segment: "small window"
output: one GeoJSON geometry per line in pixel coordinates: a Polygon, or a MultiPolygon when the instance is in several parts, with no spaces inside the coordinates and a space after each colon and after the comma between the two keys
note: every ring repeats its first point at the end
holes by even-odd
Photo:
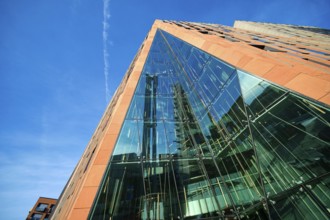
{"type": "Polygon", "coordinates": [[[50,209],[50,213],[52,213],[54,211],[55,207],[55,205],[51,205],[50,209]]]}
{"type": "Polygon", "coordinates": [[[251,39],[259,41],[263,43],[268,43],[270,42],[266,40],[258,37],[254,37],[251,39]]]}
{"type": "Polygon", "coordinates": [[[267,46],[265,46],[264,50],[272,52],[283,52],[285,51],[281,50],[271,47],[267,46]]]}
{"type": "Polygon", "coordinates": [[[259,49],[272,52],[283,52],[285,51],[281,50],[271,47],[263,45],[255,44],[249,44],[252,46],[259,49]]]}
{"type": "Polygon", "coordinates": [[[250,46],[252,46],[256,48],[264,50],[265,46],[265,45],[254,44],[250,44],[250,46]]]}
{"type": "Polygon", "coordinates": [[[34,215],[33,213],[31,220],[40,220],[42,218],[42,214],[39,214],[35,213],[34,215]]]}
{"type": "Polygon", "coordinates": [[[225,36],[225,39],[232,42],[240,42],[238,40],[234,39],[234,38],[229,36],[225,36]]]}
{"type": "Polygon", "coordinates": [[[199,32],[203,34],[208,34],[208,31],[206,30],[200,30],[199,32]]]}
{"type": "Polygon", "coordinates": [[[40,212],[44,212],[45,210],[48,206],[48,204],[41,203],[40,202],[36,208],[36,211],[40,212]]]}

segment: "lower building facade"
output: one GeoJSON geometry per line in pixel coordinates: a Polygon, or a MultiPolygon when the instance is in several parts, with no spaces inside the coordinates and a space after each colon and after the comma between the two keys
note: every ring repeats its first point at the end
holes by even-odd
{"type": "Polygon", "coordinates": [[[26,220],[49,220],[50,218],[50,216],[53,212],[55,208],[55,205],[57,201],[57,199],[50,198],[40,197],[37,201],[33,208],[30,210],[26,220]]]}
{"type": "Polygon", "coordinates": [[[330,219],[330,109],[326,98],[330,90],[329,77],[329,68],[305,65],[325,79],[317,90],[301,92],[292,81],[274,78],[269,73],[275,67],[281,67],[284,79],[287,71],[298,71],[302,64],[279,66],[282,60],[265,56],[270,52],[260,52],[254,48],[252,52],[246,49],[256,67],[243,59],[231,62],[232,57],[225,59],[229,51],[243,46],[216,40],[199,28],[190,34],[191,28],[176,27],[157,21],[130,68],[85,152],[62,194],[52,219],[225,219],[330,219]],[[225,47],[221,52],[211,49],[225,47]],[[268,64],[275,64],[269,69],[268,64]],[[228,52],[221,56],[222,51],[228,52]]]}

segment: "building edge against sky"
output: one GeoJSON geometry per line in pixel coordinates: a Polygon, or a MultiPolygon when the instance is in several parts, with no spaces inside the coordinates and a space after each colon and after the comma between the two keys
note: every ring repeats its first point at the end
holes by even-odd
{"type": "Polygon", "coordinates": [[[26,219],[29,220],[49,220],[50,218],[51,213],[54,211],[56,202],[57,202],[57,199],[50,198],[40,197],[35,204],[31,210],[30,210],[28,215],[26,219]]]}
{"type": "MultiPolygon", "coordinates": [[[[233,66],[237,69],[248,73],[299,94],[308,99],[315,100],[321,106],[315,108],[328,108],[330,101],[329,53],[330,47],[328,38],[322,33],[307,31],[301,28],[295,27],[297,31],[309,33],[304,39],[298,36],[289,36],[290,28],[278,27],[278,33],[285,32],[280,36],[274,36],[268,33],[256,33],[251,30],[234,28],[216,25],[186,22],[177,22],[156,20],[144,42],[138,52],[111,101],[93,136],[64,189],[51,219],[86,219],[89,215],[104,176],[117,141],[139,80],[156,34],[159,29],[221,60],[233,66]],[[318,39],[316,43],[314,39],[318,39]]],[[[267,24],[259,24],[264,26],[267,30],[267,24]]],[[[329,176],[328,173],[322,175],[329,176]]]]}

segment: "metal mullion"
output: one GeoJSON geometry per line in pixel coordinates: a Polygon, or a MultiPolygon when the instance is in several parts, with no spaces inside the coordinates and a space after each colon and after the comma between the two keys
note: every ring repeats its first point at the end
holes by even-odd
{"type": "Polygon", "coordinates": [[[172,202],[172,198],[171,183],[170,185],[171,181],[170,174],[171,170],[169,164],[171,162],[167,163],[167,167],[168,173],[167,171],[168,179],[168,188],[170,200],[170,204],[168,205],[170,205],[170,209],[171,213],[170,215],[172,218],[173,220],[173,213],[172,202]]]}
{"type": "MultiPolygon", "coordinates": [[[[288,180],[290,179],[286,178],[286,177],[287,176],[282,174],[284,173],[282,169],[283,169],[284,165],[283,167],[283,164],[275,163],[273,166],[275,171],[275,167],[279,172],[278,174],[276,171],[276,173],[279,178],[283,183],[283,185],[289,186],[288,185],[288,183],[292,182],[291,183],[293,182],[288,180]]],[[[295,179],[290,172],[287,172],[287,173],[293,180],[295,179]]]]}
{"type": "MultiPolygon", "coordinates": [[[[303,185],[302,186],[309,196],[312,201],[315,205],[316,206],[325,213],[328,217],[329,218],[330,218],[330,214],[327,207],[325,207],[323,202],[318,198],[312,190],[305,186],[305,184],[303,185]]],[[[327,196],[327,193],[323,194],[326,196],[327,196]]]]}
{"type": "MultiPolygon", "coordinates": [[[[199,166],[201,169],[205,179],[203,180],[206,182],[207,186],[199,187],[203,194],[204,189],[202,188],[208,188],[210,198],[212,201],[212,195],[214,200],[213,202],[217,203],[216,204],[212,204],[214,208],[218,208],[216,209],[220,210],[220,206],[216,198],[216,194],[213,187],[211,182],[208,176],[208,174],[206,170],[205,166],[202,160],[198,161],[199,162],[199,166]]],[[[207,208],[208,210],[208,207],[207,208]]]]}
{"type": "Polygon", "coordinates": [[[127,171],[127,167],[126,166],[123,174],[123,175],[119,184],[119,188],[117,192],[116,193],[115,199],[116,199],[115,203],[113,204],[112,215],[113,216],[115,212],[117,212],[119,201],[117,200],[121,198],[120,197],[122,190],[124,179],[126,175],[127,171]]]}
{"type": "MultiPolygon", "coordinates": [[[[246,130],[247,126],[245,126],[245,127],[241,129],[238,133],[239,134],[237,134],[231,139],[234,139],[239,136],[246,130]]],[[[230,147],[230,143],[227,143],[222,149],[222,151],[218,151],[220,152],[216,155],[214,156],[218,157],[224,150],[225,149],[229,147],[230,147]]],[[[218,127],[218,125],[214,125],[217,127],[218,127]]],[[[224,136],[223,133],[222,135],[224,136]]]]}
{"type": "MultiPolygon", "coordinates": [[[[175,53],[174,55],[173,51],[170,46],[165,37],[163,35],[163,37],[169,48],[172,52],[175,57],[175,53]]],[[[215,159],[213,154],[212,152],[213,161],[220,175],[220,171],[216,164],[215,159]]],[[[188,81],[191,82],[191,81],[188,76],[187,74],[184,70],[184,68],[182,68],[183,72],[185,75],[188,81]]],[[[204,102],[202,102],[204,109],[206,106],[204,104],[204,102]]],[[[234,208],[237,213],[237,211],[235,205],[233,208],[234,208]]],[[[180,62],[176,62],[179,64],[180,66],[180,62]]],[[[218,208],[220,209],[220,207],[218,204],[218,208]]],[[[228,81],[230,78],[229,76],[229,78],[228,81]]],[[[197,96],[199,95],[198,93],[197,96]]],[[[200,96],[199,98],[201,99],[200,96]]],[[[211,148],[210,150],[212,150],[211,148]]],[[[224,184],[226,184],[225,182],[224,184]]],[[[212,187],[211,185],[210,187],[212,187]]],[[[209,144],[208,145],[209,147],[209,144]]],[[[229,193],[229,190],[228,191],[229,193]]],[[[238,217],[239,219],[239,216],[238,217]]]]}
{"type": "MultiPolygon", "coordinates": [[[[219,121],[222,126],[223,126],[223,130],[226,131],[228,137],[234,136],[231,134],[231,132],[230,134],[227,128],[223,122],[223,121],[221,118],[219,121]]],[[[232,120],[234,124],[238,127],[240,126],[237,126],[236,122],[234,121],[230,115],[227,116],[231,119],[231,122],[232,120]]],[[[223,110],[224,110],[222,107],[220,108],[223,110]]]]}
{"type": "MultiPolygon", "coordinates": [[[[269,219],[271,219],[270,213],[269,211],[268,202],[266,196],[266,192],[265,187],[263,183],[263,180],[261,172],[261,168],[259,163],[259,159],[255,143],[253,133],[251,127],[251,122],[248,116],[247,107],[245,103],[245,99],[244,99],[243,95],[242,95],[244,106],[245,113],[247,117],[247,123],[250,135],[251,142],[252,144],[252,148],[254,152],[257,171],[259,175],[259,179],[261,186],[261,188],[264,194],[263,196],[265,197],[265,201],[263,201],[263,205],[265,205],[266,211],[268,215],[269,219]]],[[[239,83],[241,82],[238,79],[239,83]]],[[[239,93],[242,94],[242,91],[239,93]]]]}
{"type": "Polygon", "coordinates": [[[296,202],[296,200],[295,202],[296,198],[293,199],[292,197],[297,197],[297,195],[292,195],[288,197],[291,203],[295,208],[295,212],[296,210],[301,216],[305,216],[304,215],[298,207],[299,207],[296,202]]]}
{"type": "Polygon", "coordinates": [[[279,117],[270,112],[268,112],[270,115],[276,118],[282,122],[293,127],[298,130],[304,133],[309,136],[311,136],[316,139],[320,141],[321,142],[325,143],[326,145],[330,145],[327,142],[319,138],[312,134],[305,131],[298,127],[293,124],[291,124],[279,117]]]}
{"type": "MultiPolygon", "coordinates": [[[[279,169],[279,167],[277,165],[276,163],[275,166],[271,166],[270,168],[274,171],[270,173],[276,173],[276,176],[279,177],[280,177],[280,176],[276,170],[277,169],[282,173],[283,173],[281,169],[279,169]]],[[[284,183],[283,178],[278,178],[282,181],[282,185],[279,184],[276,177],[275,179],[274,177],[275,181],[281,186],[281,189],[283,185],[287,185],[287,182],[291,182],[289,181],[285,182],[284,183]]],[[[277,153],[273,152],[271,153],[273,153],[277,155],[277,153]]],[[[291,177],[293,176],[289,173],[289,174],[291,177]]],[[[269,170],[268,167],[267,169],[269,170]]],[[[262,148],[261,146],[260,148],[262,148]]],[[[280,158],[279,156],[278,158],[280,158]]],[[[280,162],[282,162],[281,160],[280,162]]]]}
{"type": "MultiPolygon", "coordinates": [[[[109,187],[108,183],[109,184],[110,177],[108,175],[105,185],[106,190],[105,192],[103,191],[106,195],[105,198],[104,210],[103,215],[103,220],[105,220],[106,213],[107,207],[108,197],[109,187]]],[[[109,209],[108,211],[110,211],[110,206],[109,209]]]]}
{"type": "MultiPolygon", "coordinates": [[[[304,192],[306,197],[308,198],[306,199],[309,199],[312,204],[317,207],[321,210],[321,207],[316,204],[316,202],[311,196],[308,192],[304,191],[302,192],[304,192]]],[[[306,204],[305,205],[308,209],[311,214],[315,217],[316,217],[318,216],[314,215],[315,211],[315,209],[314,211],[310,205],[309,205],[305,199],[301,199],[302,203],[306,204]]],[[[303,185],[301,186],[303,190],[304,190],[308,189],[303,185]]],[[[329,213],[330,212],[326,209],[324,210],[328,211],[325,213],[329,213]]],[[[329,218],[329,215],[328,216],[329,218]]]]}
{"type": "MultiPolygon", "coordinates": [[[[234,155],[236,154],[232,155],[229,156],[234,165],[236,170],[236,174],[238,174],[239,178],[241,178],[241,174],[238,170],[236,165],[235,164],[234,160],[233,159],[233,155],[236,159],[238,158],[234,155]]],[[[242,204],[241,197],[240,199],[239,193],[234,186],[235,190],[235,191],[237,195],[239,203],[242,204]]],[[[243,180],[244,182],[244,178],[242,178],[243,180]]]]}
{"type": "MultiPolygon", "coordinates": [[[[269,146],[271,146],[265,138],[259,131],[255,126],[256,125],[253,125],[256,131],[258,131],[258,132],[262,138],[266,141],[269,146]]],[[[275,150],[273,150],[272,153],[274,153],[281,162],[285,163],[281,157],[277,154],[275,150]]],[[[292,176],[291,172],[286,172],[294,179],[296,179],[292,176]]],[[[278,168],[280,172],[284,172],[280,169],[279,168],[277,165],[274,167],[278,168]]],[[[283,148],[286,148],[281,142],[277,141],[283,146],[285,147],[283,148]]],[[[283,182],[283,185],[287,185],[287,183],[283,182]]],[[[298,173],[295,172],[295,174],[299,175],[298,174],[298,173]]],[[[281,181],[284,178],[280,178],[281,181]]],[[[271,135],[277,140],[272,134],[271,135]]],[[[266,128],[265,129],[268,131],[266,128]]],[[[288,182],[290,182],[289,180],[288,182]]]]}
{"type": "MultiPolygon", "coordinates": [[[[322,193],[323,191],[324,196],[326,196],[329,201],[330,199],[330,198],[329,194],[324,191],[321,186],[317,185],[315,186],[319,188],[322,193]]],[[[311,192],[314,194],[315,194],[313,191],[311,192]]],[[[321,181],[318,183],[321,184],[321,181]]],[[[323,184],[323,183],[322,182],[322,184],[323,184]]]]}
{"type": "MultiPolygon", "coordinates": [[[[240,126],[236,123],[240,121],[238,116],[236,115],[235,111],[232,111],[234,116],[236,117],[234,117],[233,117],[228,114],[228,115],[232,120],[232,121],[238,128],[242,126],[240,126]],[[235,120],[233,120],[233,118],[237,119],[235,120]]],[[[234,105],[230,106],[229,104],[226,99],[225,102],[229,107],[232,107],[234,105]]],[[[242,124],[241,124],[241,125],[245,126],[242,124]]]]}
{"type": "Polygon", "coordinates": [[[189,204],[189,200],[188,202],[186,189],[184,186],[183,189],[185,201],[186,211],[187,209],[189,214],[190,213],[189,204]]]}
{"type": "Polygon", "coordinates": [[[219,181],[218,177],[216,177],[216,180],[220,190],[225,202],[225,205],[228,206],[229,204],[228,203],[224,192],[219,181]]]}
{"type": "MultiPolygon", "coordinates": [[[[230,198],[232,205],[233,203],[233,208],[235,211],[235,213],[239,213],[238,212],[236,209],[235,203],[231,193],[230,192],[230,191],[225,180],[225,179],[221,173],[219,168],[216,162],[212,148],[211,149],[209,144],[208,142],[209,149],[210,147],[210,152],[212,153],[212,157],[213,163],[219,174],[222,179],[223,182],[225,187],[228,192],[228,197],[230,198]]],[[[216,200],[217,204],[219,208],[219,210],[221,210],[220,207],[222,207],[218,204],[218,200],[216,200]]],[[[215,196],[217,194],[213,191],[212,191],[215,196]]],[[[227,173],[229,172],[227,171],[225,166],[224,166],[227,173]]],[[[237,215],[238,219],[240,219],[239,215],[238,217],[237,215]]],[[[213,187],[212,190],[214,190],[213,187]]],[[[231,181],[230,183],[232,184],[231,181]]],[[[210,185],[212,185],[211,183],[210,185]]]]}
{"type": "MultiPolygon", "coordinates": [[[[240,152],[234,154],[235,157],[240,165],[240,167],[243,168],[241,169],[245,171],[245,170],[241,162],[237,156],[237,154],[240,154],[242,157],[245,163],[247,164],[247,162],[241,151],[238,151],[240,152]]],[[[253,195],[251,191],[249,186],[248,186],[244,177],[244,175],[243,177],[240,171],[239,173],[244,182],[247,187],[248,190],[252,197],[253,197],[253,195]]],[[[235,142],[234,141],[233,143],[235,146],[236,148],[237,146],[235,142]]],[[[257,190],[257,186],[256,188],[254,181],[253,184],[257,190]]]]}
{"type": "Polygon", "coordinates": [[[197,200],[196,198],[197,202],[198,206],[199,206],[200,214],[204,214],[203,213],[201,202],[201,198],[205,197],[203,195],[203,190],[200,186],[200,182],[199,184],[197,194],[197,200]]]}
{"type": "MultiPolygon", "coordinates": [[[[330,126],[330,123],[326,120],[319,114],[312,109],[313,108],[318,110],[319,111],[320,111],[319,107],[313,106],[312,103],[309,102],[308,104],[308,105],[312,107],[308,107],[306,102],[307,102],[309,101],[306,100],[305,102],[304,98],[303,100],[299,100],[302,105],[303,105],[310,110],[310,113],[316,114],[313,116],[315,116],[321,121],[328,126],[330,126]]],[[[296,102],[298,103],[293,103],[295,104],[300,108],[304,110],[305,110],[304,108],[297,104],[300,102],[296,102]]]]}
{"type": "Polygon", "coordinates": [[[183,216],[183,215],[180,202],[180,198],[179,196],[177,184],[174,172],[173,165],[173,161],[171,158],[170,162],[171,170],[173,177],[175,188],[176,195],[177,197],[177,201],[179,208],[181,219],[183,216]]]}
{"type": "MultiPolygon", "coordinates": [[[[225,165],[221,159],[221,162],[229,179],[229,181],[228,181],[230,185],[234,188],[235,188],[230,178],[229,172],[228,171],[225,165]]],[[[236,190],[234,190],[235,193],[237,198],[239,198],[236,192],[236,190]]],[[[230,192],[229,188],[228,191],[229,195],[232,195],[230,192]]],[[[233,201],[235,200],[232,201],[234,206],[237,204],[233,201]]],[[[224,179],[224,184],[226,184],[226,182],[224,179]]]]}
{"type": "MultiPolygon", "coordinates": [[[[253,174],[254,175],[260,175],[258,172],[258,166],[255,155],[253,155],[251,159],[251,162],[253,166],[251,167],[254,167],[255,171],[253,174]]],[[[256,186],[257,188],[256,188],[259,195],[262,196],[263,196],[260,191],[261,190],[258,190],[258,186],[256,186]]],[[[261,185],[259,185],[259,188],[261,188],[262,191],[261,185]]],[[[252,178],[250,174],[251,180],[252,178]]],[[[260,179],[259,180],[260,182],[260,179]]],[[[266,193],[265,194],[266,196],[266,193]]]]}
{"type": "MultiPolygon", "coordinates": [[[[301,163],[303,163],[290,151],[289,151],[287,147],[275,136],[265,127],[261,124],[261,125],[275,140],[294,158],[301,163]]],[[[270,147],[271,146],[267,140],[259,131],[255,125],[253,123],[254,128],[267,143],[270,147]]],[[[275,150],[273,150],[273,153],[278,156],[283,163],[287,163],[282,159],[283,158],[279,156],[278,153],[275,152],[275,150]]],[[[302,174],[297,173],[295,169],[292,169],[297,176],[299,176],[302,174]]],[[[309,170],[312,174],[313,172],[307,168],[305,169],[309,170]]],[[[289,172],[288,172],[289,174],[291,173],[289,172]]],[[[291,176],[293,177],[292,174],[291,176]]]]}
{"type": "Polygon", "coordinates": [[[212,202],[212,205],[215,210],[220,210],[220,205],[217,205],[217,200],[215,192],[212,198],[212,193],[210,193],[210,188],[206,187],[200,188],[201,190],[201,195],[202,193],[204,203],[206,207],[207,212],[209,213],[211,212],[208,205],[207,200],[207,196],[206,198],[205,194],[208,194],[210,198],[210,199],[212,202]],[[211,200],[215,200],[213,201],[211,200]]]}
{"type": "MultiPolygon", "coordinates": [[[[274,175],[271,174],[275,173],[278,177],[278,174],[276,170],[275,171],[274,167],[270,167],[270,169],[267,167],[269,166],[265,166],[268,171],[272,176],[272,177],[276,183],[280,188],[283,188],[281,184],[280,186],[280,184],[277,179],[278,178],[274,178],[274,175]],[[270,172],[271,170],[270,170],[271,168],[272,170],[274,172],[270,172]]],[[[272,184],[269,184],[273,190],[275,193],[276,191],[273,186],[272,184]]]]}
{"type": "MultiPolygon", "coordinates": [[[[235,111],[232,111],[236,118],[238,122],[240,121],[238,116],[237,115],[235,111]]],[[[233,102],[235,103],[233,106],[235,105],[239,107],[238,108],[242,111],[238,103],[237,102],[233,102]]],[[[230,97],[231,97],[233,101],[236,101],[229,92],[227,92],[230,97]]],[[[246,113],[242,112],[245,117],[247,118],[248,116],[244,114],[246,113]]],[[[244,125],[243,123],[240,124],[242,128],[244,125]]],[[[228,102],[227,103],[228,105],[228,102]]]]}

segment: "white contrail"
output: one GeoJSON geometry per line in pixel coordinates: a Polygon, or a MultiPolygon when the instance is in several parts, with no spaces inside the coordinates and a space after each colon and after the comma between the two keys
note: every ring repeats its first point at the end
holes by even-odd
{"type": "Polygon", "coordinates": [[[109,62],[108,43],[108,36],[109,24],[110,12],[109,10],[110,0],[103,0],[103,50],[104,66],[105,86],[106,104],[110,99],[110,93],[108,84],[109,68],[109,62]]]}

